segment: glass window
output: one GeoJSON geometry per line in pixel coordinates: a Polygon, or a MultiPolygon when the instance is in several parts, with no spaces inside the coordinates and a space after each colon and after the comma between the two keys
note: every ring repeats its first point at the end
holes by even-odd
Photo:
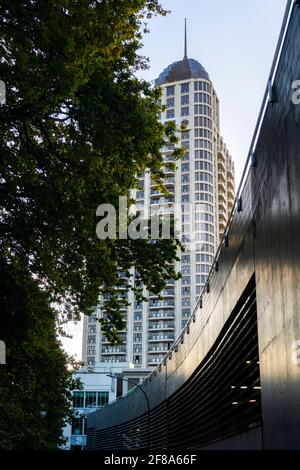
{"type": "Polygon", "coordinates": [[[199,102],[204,104],[208,104],[211,105],[211,97],[205,93],[195,93],[194,98],[194,102],[199,102]]]}
{"type": "Polygon", "coordinates": [[[190,316],[191,312],[191,310],[189,309],[182,309],[181,313],[182,317],[186,317],[185,318],[190,316]]]}
{"type": "Polygon", "coordinates": [[[202,273],[206,273],[208,274],[210,270],[210,267],[206,265],[204,265],[196,264],[196,272],[199,273],[199,272],[202,273]]]}
{"type": "Polygon", "coordinates": [[[200,114],[205,115],[211,117],[212,113],[210,108],[206,105],[194,105],[194,113],[196,114],[200,114]]]}
{"type": "Polygon", "coordinates": [[[167,98],[167,101],[166,106],[169,108],[173,108],[175,105],[175,101],[174,97],[170,98],[167,98]]]}
{"type": "Polygon", "coordinates": [[[181,166],[181,170],[182,172],[189,171],[190,168],[189,163],[182,163],[181,166]]]}
{"type": "Polygon", "coordinates": [[[168,87],[167,88],[167,96],[173,96],[175,92],[175,88],[174,86],[170,86],[168,87]]]}
{"type": "Polygon", "coordinates": [[[183,276],[181,280],[181,284],[184,285],[189,285],[191,283],[191,279],[190,276],[183,276]]]}
{"type": "Polygon", "coordinates": [[[200,172],[196,171],[198,172],[195,172],[195,181],[204,181],[212,183],[213,178],[211,174],[210,173],[200,172]]]}
{"type": "Polygon", "coordinates": [[[211,93],[211,85],[209,83],[202,81],[198,81],[200,82],[194,82],[194,90],[197,91],[204,91],[208,93],[211,93]]]}
{"type": "Polygon", "coordinates": [[[182,233],[185,234],[189,234],[190,232],[190,224],[185,224],[183,225],[182,226],[182,233]]]}
{"type": "Polygon", "coordinates": [[[96,347],[94,346],[88,346],[87,349],[87,355],[91,355],[96,354],[96,347]]]}
{"type": "Polygon", "coordinates": [[[212,150],[212,142],[208,141],[210,140],[202,139],[195,139],[195,147],[198,148],[202,148],[210,150],[212,150]]]}
{"type": "Polygon", "coordinates": [[[83,435],[84,433],[84,427],[85,419],[84,417],[80,418],[77,418],[73,417],[72,420],[72,434],[75,435],[83,435]]]}
{"type": "Polygon", "coordinates": [[[181,116],[188,116],[189,114],[189,107],[182,107],[181,110],[181,116]]]}
{"type": "Polygon", "coordinates": [[[181,147],[187,149],[188,151],[190,147],[190,143],[187,139],[187,141],[182,141],[181,143],[181,147]]]}
{"type": "Polygon", "coordinates": [[[98,391],[97,406],[100,407],[104,406],[108,403],[109,399],[109,392],[107,391],[100,391],[99,393],[98,391]]]}
{"type": "Polygon", "coordinates": [[[181,325],[182,329],[186,326],[188,320],[186,319],[181,321],[181,325]]]}
{"type": "Polygon", "coordinates": [[[97,316],[94,314],[92,314],[88,319],[89,322],[92,323],[97,321],[97,316]]]}
{"type": "Polygon", "coordinates": [[[199,262],[203,262],[201,263],[205,262],[210,263],[212,264],[213,260],[213,257],[211,255],[205,254],[196,254],[196,261],[199,262]]]}
{"type": "Polygon", "coordinates": [[[184,130],[186,131],[182,131],[181,134],[181,140],[184,140],[189,139],[190,133],[190,131],[188,130],[184,130]]]}
{"type": "Polygon", "coordinates": [[[91,335],[89,336],[88,337],[88,344],[95,344],[96,342],[96,337],[95,335],[91,335]]]}
{"type": "Polygon", "coordinates": [[[196,283],[204,285],[206,281],[207,277],[203,275],[197,275],[196,278],[196,283]]]}
{"type": "Polygon", "coordinates": [[[84,408],[84,391],[74,391],[73,394],[73,407],[76,408],[84,408]]]}
{"type": "Polygon", "coordinates": [[[188,93],[189,91],[189,83],[183,83],[185,84],[181,84],[181,93],[188,93]]]}
{"type": "Polygon", "coordinates": [[[134,323],[133,326],[133,331],[142,331],[142,324],[140,323],[134,323]]]}
{"type": "Polygon", "coordinates": [[[143,199],[144,197],[144,192],[143,190],[139,190],[138,192],[137,190],[136,197],[138,199],[143,199]]]}
{"type": "Polygon", "coordinates": [[[186,266],[182,266],[181,269],[181,273],[184,274],[190,274],[190,265],[184,265],[186,266]]]}
{"type": "Polygon", "coordinates": [[[97,402],[96,398],[97,392],[93,391],[88,391],[87,393],[86,391],[85,403],[85,407],[88,408],[96,407],[97,406],[97,402]]]}
{"type": "Polygon", "coordinates": [[[182,96],[181,97],[181,105],[189,105],[189,95],[184,95],[182,96]]]}
{"type": "Polygon", "coordinates": [[[212,152],[211,152],[207,150],[195,150],[195,159],[205,159],[211,161],[212,161],[212,152]]]}
{"type": "Polygon", "coordinates": [[[188,185],[182,185],[181,188],[181,192],[184,193],[189,193],[190,191],[190,186],[188,185]]]}
{"type": "Polygon", "coordinates": [[[200,161],[195,161],[195,170],[204,170],[208,171],[212,173],[213,172],[213,168],[211,163],[200,161]]]}
{"type": "Polygon", "coordinates": [[[202,128],[198,128],[196,129],[195,130],[195,137],[199,137],[206,138],[212,140],[212,132],[210,130],[202,128]]]}
{"type": "Polygon", "coordinates": [[[174,118],[174,109],[168,109],[166,113],[166,118],[169,119],[174,118]]]}
{"type": "Polygon", "coordinates": [[[206,127],[210,129],[212,129],[212,123],[211,119],[200,116],[196,116],[194,119],[194,124],[197,128],[197,126],[202,127],[206,127]]]}
{"type": "Polygon", "coordinates": [[[181,295],[190,295],[191,292],[190,287],[182,287],[181,290],[181,295]]]}

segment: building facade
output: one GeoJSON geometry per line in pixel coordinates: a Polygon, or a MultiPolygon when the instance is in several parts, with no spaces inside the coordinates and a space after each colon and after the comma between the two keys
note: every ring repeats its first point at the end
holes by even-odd
{"type": "Polygon", "coordinates": [[[63,435],[66,440],[62,450],[84,450],[86,447],[87,414],[101,409],[121,396],[127,393],[137,385],[150,373],[150,370],[140,368],[138,369],[134,368],[132,364],[124,363],[116,363],[102,365],[102,363],[96,364],[91,368],[87,367],[80,369],[74,376],[75,379],[79,379],[82,385],[81,389],[72,391],[72,401],[73,415],[72,422],[67,424],[63,431],[63,435]]]}
{"type": "MultiPolygon", "coordinates": [[[[164,165],[165,184],[169,192],[167,196],[160,193],[155,187],[148,172],[140,178],[141,189],[134,192],[137,208],[146,218],[155,211],[174,217],[181,229],[181,238],[186,250],[180,254],[181,261],[176,263],[176,269],[182,273],[182,279],[178,281],[170,280],[161,295],[163,299],[146,292],[150,302],[139,303],[135,301],[133,294],[129,293],[130,306],[124,309],[127,322],[127,330],[122,332],[123,344],[119,346],[111,346],[101,332],[97,318],[102,315],[101,307],[90,317],[84,318],[83,359],[90,367],[96,362],[119,362],[130,361],[138,367],[153,367],[159,363],[185,325],[202,290],[211,267],[217,247],[223,234],[234,203],[234,165],[225,143],[220,134],[220,114],[219,99],[208,74],[200,63],[187,57],[185,40],[185,51],[183,60],[171,64],[163,71],[154,84],[162,89],[161,103],[167,107],[160,117],[162,122],[173,120],[178,127],[183,129],[180,135],[180,145],[185,148],[185,155],[178,163],[175,171],[164,165]]],[[[162,149],[165,164],[173,160],[172,153],[175,145],[167,145],[162,149]]]]}

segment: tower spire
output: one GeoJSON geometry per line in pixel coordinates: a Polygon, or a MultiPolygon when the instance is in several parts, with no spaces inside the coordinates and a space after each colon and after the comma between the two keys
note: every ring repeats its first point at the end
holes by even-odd
{"type": "Polygon", "coordinates": [[[184,59],[185,59],[189,58],[187,56],[187,30],[186,17],[185,20],[185,24],[184,39],[184,59]]]}

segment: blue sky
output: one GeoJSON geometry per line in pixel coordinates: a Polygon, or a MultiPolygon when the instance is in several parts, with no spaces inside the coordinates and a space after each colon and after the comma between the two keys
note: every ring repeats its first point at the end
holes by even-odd
{"type": "Polygon", "coordinates": [[[145,36],[142,54],[150,58],[149,70],[138,75],[150,81],[156,78],[167,65],[183,58],[184,18],[187,17],[188,33],[188,56],[197,60],[206,68],[220,98],[221,110],[221,132],[236,163],[236,175],[239,180],[249,148],[276,46],[287,0],[161,0],[162,5],[171,12],[165,17],[156,17],[150,21],[150,33],[145,36]]]}
{"type": "MultiPolygon", "coordinates": [[[[183,57],[184,20],[186,16],[188,25],[188,56],[201,62],[208,72],[220,99],[221,123],[221,132],[235,162],[237,184],[240,177],[248,151],[265,89],[283,17],[286,0],[161,0],[162,5],[171,12],[165,17],[156,17],[149,23],[150,31],[144,38],[144,46],[140,53],[150,58],[150,68],[138,75],[150,81],[155,79],[166,66],[183,57]]],[[[67,328],[68,333],[73,335],[73,339],[65,339],[62,344],[69,353],[81,358],[81,338],[82,332],[81,323],[76,326],[69,324],[67,328]]]]}

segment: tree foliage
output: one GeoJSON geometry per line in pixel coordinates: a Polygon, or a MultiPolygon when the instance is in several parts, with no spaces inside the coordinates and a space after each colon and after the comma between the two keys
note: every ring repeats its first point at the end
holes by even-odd
{"type": "MultiPolygon", "coordinates": [[[[107,317],[102,327],[109,339],[116,340],[118,331],[124,324],[118,307],[116,286],[120,285],[119,270],[128,273],[134,266],[138,273],[136,291],[139,296],[142,283],[157,294],[169,278],[178,278],[173,265],[179,243],[174,239],[155,242],[148,240],[99,240],[96,236],[96,208],[103,203],[118,205],[119,195],[128,195],[131,188],[139,187],[137,176],[148,169],[158,185],[163,185],[162,158],[161,149],[166,142],[176,143],[175,127],[173,123],[162,125],[157,118],[160,107],[158,103],[160,92],[134,75],[137,70],[146,66],[147,61],[138,55],[143,33],[151,16],[166,13],[156,0],[48,0],[22,0],[15,2],[3,0],[0,5],[0,13],[2,20],[0,46],[0,77],[6,84],[7,93],[6,104],[0,108],[0,198],[1,202],[0,225],[0,251],[8,266],[20,263],[35,278],[57,310],[69,318],[78,318],[79,312],[89,314],[97,303],[101,294],[108,296],[107,317]]],[[[175,157],[180,156],[180,150],[175,150],[175,157]]]]}
{"type": "Polygon", "coordinates": [[[47,295],[42,292],[28,270],[16,260],[10,266],[0,256],[0,272],[1,278],[0,297],[1,307],[0,324],[1,338],[5,341],[7,350],[7,364],[0,367],[0,449],[55,449],[58,444],[62,443],[62,428],[70,413],[70,403],[71,391],[79,385],[72,378],[71,372],[67,368],[68,358],[63,352],[57,339],[56,328],[56,313],[49,307],[47,295]]]}

